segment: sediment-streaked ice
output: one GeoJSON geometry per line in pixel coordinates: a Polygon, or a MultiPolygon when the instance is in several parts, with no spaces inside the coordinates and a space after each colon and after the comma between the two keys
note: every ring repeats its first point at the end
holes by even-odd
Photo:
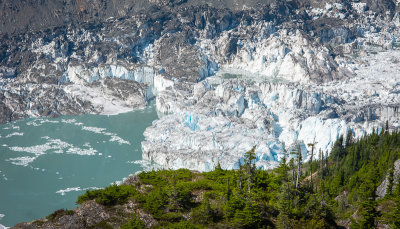
{"type": "Polygon", "coordinates": [[[304,160],[310,160],[311,143],[315,143],[314,159],[319,159],[319,151],[329,152],[337,139],[351,131],[354,138],[359,138],[374,129],[380,131],[388,119],[391,130],[400,127],[400,113],[398,107],[400,103],[400,76],[399,72],[400,50],[391,50],[372,56],[363,56],[357,64],[353,75],[347,79],[318,84],[304,80],[293,82],[288,78],[281,80],[266,80],[265,75],[250,73],[248,78],[243,68],[236,75],[233,68],[222,73],[186,88],[173,86],[157,95],[156,102],[158,111],[164,115],[144,132],[145,139],[142,143],[143,158],[157,163],[166,168],[189,168],[208,172],[219,162],[224,169],[238,168],[239,163],[243,163],[244,153],[256,145],[257,166],[265,169],[275,167],[285,153],[290,151],[296,144],[300,144],[304,160]],[[229,78],[223,75],[230,73],[229,78]]]}

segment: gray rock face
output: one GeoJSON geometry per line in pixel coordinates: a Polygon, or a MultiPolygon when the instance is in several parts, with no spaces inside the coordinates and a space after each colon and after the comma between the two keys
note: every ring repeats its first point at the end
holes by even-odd
{"type": "Polygon", "coordinates": [[[94,201],[88,201],[84,203],[83,203],[81,207],[76,210],[76,215],[80,218],[81,218],[85,221],[87,226],[92,226],[96,225],[96,224],[109,219],[110,215],[105,211],[104,206],[100,205],[94,201]]]}
{"type": "MultiPolygon", "coordinates": [[[[388,192],[389,179],[389,175],[388,173],[384,181],[377,187],[376,194],[378,198],[384,198],[385,196],[388,192]]],[[[398,161],[395,161],[393,171],[393,185],[392,189],[395,190],[397,185],[399,185],[400,171],[400,160],[396,160],[398,161]]]]}
{"type": "Polygon", "coordinates": [[[77,1],[73,0],[58,0],[54,1],[50,0],[46,0],[38,2],[33,0],[23,1],[4,0],[0,2],[0,19],[2,22],[0,26],[1,33],[24,33],[30,30],[35,31],[46,29],[53,27],[62,26],[72,23],[77,24],[89,21],[104,20],[110,17],[122,17],[149,6],[149,1],[113,1],[109,0],[105,1],[99,0],[92,1],[86,0],[77,1]]]}

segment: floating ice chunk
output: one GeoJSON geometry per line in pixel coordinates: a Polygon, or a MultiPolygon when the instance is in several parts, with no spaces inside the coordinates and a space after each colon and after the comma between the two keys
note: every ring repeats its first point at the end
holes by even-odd
{"type": "Polygon", "coordinates": [[[130,142],[125,140],[118,136],[115,135],[111,136],[111,137],[109,141],[112,142],[118,142],[120,145],[125,144],[129,145],[131,144],[130,142]]]}
{"type": "MultiPolygon", "coordinates": [[[[10,228],[5,226],[1,224],[0,224],[0,229],[7,229],[10,228]]],[[[4,217],[6,216],[4,214],[0,214],[0,220],[4,217]]]]}
{"type": "Polygon", "coordinates": [[[22,136],[25,134],[21,132],[16,132],[8,134],[5,138],[9,138],[15,136],[22,136]]]}
{"type": "Polygon", "coordinates": [[[2,180],[8,180],[8,179],[4,173],[3,174],[1,170],[0,172],[0,176],[4,179],[2,180]]]}
{"type": "Polygon", "coordinates": [[[88,142],[86,142],[82,145],[85,147],[91,147],[90,143],[88,142]]]}
{"type": "Polygon", "coordinates": [[[82,156],[85,155],[89,156],[92,155],[96,155],[97,151],[98,150],[92,149],[94,148],[84,149],[76,147],[72,147],[67,150],[67,153],[71,154],[82,155],[82,156]]]}
{"type": "Polygon", "coordinates": [[[5,161],[10,161],[11,163],[15,165],[22,166],[26,167],[27,166],[39,157],[35,156],[37,157],[30,157],[26,156],[24,157],[10,158],[5,161]]]}
{"type": "Polygon", "coordinates": [[[79,191],[83,190],[79,187],[71,187],[73,188],[68,188],[63,190],[59,190],[55,192],[58,194],[61,194],[62,196],[66,195],[64,194],[72,191],[79,191]]]}
{"type": "Polygon", "coordinates": [[[83,130],[89,131],[95,133],[99,134],[103,134],[106,129],[106,128],[93,127],[87,126],[83,126],[82,129],[83,130]]]}
{"type": "Polygon", "coordinates": [[[61,122],[64,123],[68,124],[72,124],[76,123],[76,119],[62,119],[61,122]]]}
{"type": "Polygon", "coordinates": [[[66,193],[74,191],[80,191],[93,190],[97,190],[101,188],[95,187],[82,188],[80,187],[72,187],[70,188],[69,188],[61,190],[56,191],[56,193],[62,195],[63,197],[66,193]]]}
{"type": "Polygon", "coordinates": [[[51,123],[56,124],[54,123],[58,123],[60,122],[56,120],[52,120],[46,119],[38,118],[36,119],[26,123],[26,125],[30,126],[34,126],[36,127],[40,126],[44,124],[51,123]]]}
{"type": "Polygon", "coordinates": [[[48,139],[48,142],[44,144],[40,145],[33,146],[27,147],[17,147],[19,146],[14,147],[10,147],[9,146],[10,150],[18,152],[25,152],[34,154],[37,156],[45,154],[47,151],[52,150],[62,150],[66,148],[72,147],[72,145],[59,139],[48,139]]]}

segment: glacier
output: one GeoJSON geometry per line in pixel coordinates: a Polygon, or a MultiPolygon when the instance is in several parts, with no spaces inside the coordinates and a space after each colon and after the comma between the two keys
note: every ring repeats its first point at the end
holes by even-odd
{"type": "MultiPolygon", "coordinates": [[[[188,168],[204,171],[212,170],[219,162],[223,168],[238,168],[243,161],[243,154],[256,144],[257,166],[264,169],[275,167],[284,155],[297,145],[301,146],[304,160],[310,160],[310,143],[315,143],[316,150],[328,153],[338,137],[351,131],[355,139],[375,130],[380,131],[387,120],[391,129],[399,129],[400,79],[400,24],[399,1],[395,11],[379,12],[369,3],[312,2],[309,7],[298,8],[283,1],[277,1],[277,5],[258,9],[237,9],[240,13],[212,7],[193,6],[193,12],[179,7],[159,6],[160,14],[138,13],[123,19],[111,18],[104,22],[81,26],[70,25],[67,30],[58,28],[29,36],[20,36],[18,43],[6,38],[7,47],[22,46],[21,51],[10,55],[11,49],[5,50],[4,61],[0,65],[0,123],[28,117],[70,115],[89,113],[112,115],[146,107],[150,100],[155,99],[159,119],[146,129],[142,143],[143,159],[156,163],[165,168],[188,168]],[[287,9],[289,13],[279,12],[279,6],[287,9]]],[[[113,141],[128,145],[124,140],[113,137],[113,141]]]]}
{"type": "MultiPolygon", "coordinates": [[[[218,164],[227,169],[236,169],[243,161],[245,152],[256,146],[256,167],[266,169],[276,167],[283,156],[289,156],[292,148],[299,144],[306,162],[311,156],[309,143],[315,143],[315,152],[314,159],[319,159],[319,151],[328,154],[337,139],[351,131],[353,138],[359,138],[374,130],[381,131],[386,121],[391,124],[390,129],[396,129],[400,126],[398,109],[400,101],[398,90],[400,79],[398,62],[400,58],[400,50],[384,50],[371,54],[366,53],[352,61],[345,61],[339,57],[335,60],[326,57],[327,53],[304,44],[308,44],[297,31],[285,38],[292,42],[288,50],[274,34],[264,42],[257,41],[252,47],[245,50],[257,50],[257,53],[240,54],[230,63],[222,64],[214,76],[209,77],[198,83],[187,86],[168,84],[169,88],[158,93],[156,99],[157,110],[161,113],[160,118],[144,132],[145,140],[142,144],[143,159],[152,161],[164,167],[173,169],[188,168],[200,171],[210,171],[218,164]],[[328,72],[328,80],[320,76],[328,72]],[[293,58],[297,58],[297,62],[292,62],[293,58]],[[269,64],[265,60],[272,60],[269,64]]],[[[215,47],[209,40],[202,47],[215,47]]],[[[211,51],[207,50],[209,55],[218,55],[211,51]]]]}
{"type": "MultiPolygon", "coordinates": [[[[145,140],[142,144],[143,158],[172,169],[183,168],[189,168],[201,171],[210,171],[219,163],[223,168],[230,169],[239,167],[239,163],[243,163],[244,153],[256,145],[256,167],[267,169],[275,167],[282,157],[297,144],[302,145],[303,156],[306,160],[310,158],[308,143],[318,142],[314,145],[317,151],[329,152],[337,138],[351,130],[355,138],[363,136],[367,132],[380,128],[383,123],[378,121],[362,122],[348,122],[337,114],[337,105],[333,96],[322,93],[317,89],[299,89],[297,84],[274,82],[249,83],[238,78],[237,79],[219,80],[223,82],[216,86],[216,80],[212,77],[194,85],[192,94],[184,93],[172,88],[168,91],[161,92],[157,97],[157,109],[165,114],[144,132],[145,140]]],[[[318,159],[318,153],[314,158],[318,159]]]]}

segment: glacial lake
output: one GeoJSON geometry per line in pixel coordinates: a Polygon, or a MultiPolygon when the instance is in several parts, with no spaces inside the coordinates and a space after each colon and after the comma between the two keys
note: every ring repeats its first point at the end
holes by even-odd
{"type": "Polygon", "coordinates": [[[63,208],[72,209],[76,207],[75,203],[77,196],[89,189],[94,189],[107,186],[114,182],[123,180],[127,176],[143,169],[141,161],[142,156],[141,143],[144,139],[143,132],[157,117],[154,104],[145,109],[112,116],[97,115],[65,116],[53,119],[49,118],[31,118],[6,124],[0,125],[0,224],[10,227],[19,222],[25,222],[44,217],[57,210],[63,208]]]}

